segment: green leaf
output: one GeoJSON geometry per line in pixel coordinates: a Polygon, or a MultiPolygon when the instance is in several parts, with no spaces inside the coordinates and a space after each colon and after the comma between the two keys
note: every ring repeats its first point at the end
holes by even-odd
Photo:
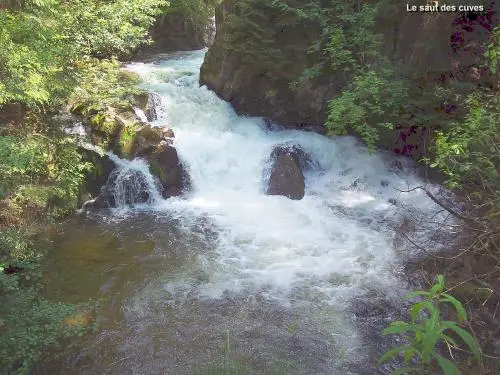
{"type": "Polygon", "coordinates": [[[404,353],[403,360],[405,364],[408,364],[412,357],[414,356],[415,352],[416,349],[412,347],[412,348],[409,349],[404,353]]]}
{"type": "Polygon", "coordinates": [[[389,327],[385,328],[383,331],[383,335],[396,334],[401,334],[407,332],[415,332],[420,330],[419,326],[415,324],[410,324],[405,322],[399,321],[395,321],[397,322],[392,322],[389,327]]]}
{"type": "Polygon", "coordinates": [[[442,275],[437,275],[437,280],[435,284],[431,287],[430,292],[430,296],[433,297],[438,294],[442,292],[444,289],[444,276],[442,275]]]}
{"type": "Polygon", "coordinates": [[[450,343],[454,346],[457,347],[459,346],[454,339],[447,335],[443,334],[441,334],[441,338],[445,341],[449,342],[450,343]]]}
{"type": "Polygon", "coordinates": [[[461,375],[459,369],[449,360],[436,353],[433,353],[433,357],[436,358],[437,361],[444,373],[444,375],[461,375]]]}
{"type": "Polygon", "coordinates": [[[467,345],[473,354],[476,360],[480,361],[482,356],[481,350],[475,338],[468,332],[459,326],[454,322],[445,321],[440,324],[445,329],[449,329],[453,331],[461,337],[461,338],[467,345]]]}
{"type": "Polygon", "coordinates": [[[390,359],[397,356],[399,353],[408,351],[409,350],[414,350],[411,346],[407,345],[402,345],[404,346],[398,346],[391,349],[386,352],[380,357],[379,361],[379,365],[384,363],[388,361],[390,359]]]}
{"type": "Polygon", "coordinates": [[[407,299],[412,299],[419,296],[427,297],[431,294],[429,292],[425,291],[416,291],[408,293],[407,293],[405,297],[407,299]]]}
{"type": "Polygon", "coordinates": [[[444,293],[440,294],[444,297],[441,301],[451,303],[454,307],[457,313],[457,316],[460,321],[463,321],[467,320],[467,315],[465,310],[461,302],[454,297],[448,294],[444,293]]]}
{"type": "Polygon", "coordinates": [[[435,306],[429,301],[422,301],[412,305],[410,312],[412,319],[413,322],[415,322],[418,316],[418,315],[423,308],[426,308],[430,315],[435,308],[435,306]]]}
{"type": "Polygon", "coordinates": [[[424,334],[423,341],[422,360],[425,364],[429,363],[431,354],[433,351],[438,341],[440,335],[439,326],[439,315],[440,317],[439,309],[435,308],[431,313],[430,319],[424,319],[424,334]]]}

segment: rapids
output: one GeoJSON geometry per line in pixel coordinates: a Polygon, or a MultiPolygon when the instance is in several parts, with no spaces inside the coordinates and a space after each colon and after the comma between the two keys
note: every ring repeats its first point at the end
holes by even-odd
{"type": "MultiPolygon", "coordinates": [[[[400,192],[423,184],[409,163],[401,162],[403,167],[396,168],[392,156],[381,152],[370,155],[356,139],[349,137],[329,138],[310,132],[269,128],[264,119],[238,116],[228,104],[198,83],[200,67],[206,50],[161,56],[150,62],[132,63],[126,67],[144,78],[143,87],[158,94],[161,99],[156,109],[158,118],[151,125],[174,128],[175,146],[191,177],[192,189],[183,197],[162,200],[143,160],[119,161],[121,177],[134,170],[144,175],[142,188],[149,188],[149,202],[131,207],[123,197],[119,208],[84,217],[75,217],[63,225],[53,240],[53,260],[46,266],[54,272],[47,276],[53,298],[78,302],[91,298],[105,298],[104,307],[98,318],[103,327],[101,331],[84,339],[77,351],[69,351],[61,359],[48,364],[42,373],[103,374],[192,374],[200,366],[231,354],[252,364],[258,374],[279,365],[288,374],[374,374],[372,366],[379,352],[378,329],[387,323],[387,306],[398,305],[406,287],[401,272],[405,260],[412,256],[412,250],[399,241],[396,229],[406,215],[440,215],[438,208],[422,191],[400,192]],[[269,173],[269,155],[276,144],[298,144],[311,158],[313,165],[306,171],[306,196],[300,201],[265,194],[264,182],[269,173]],[[369,312],[359,313],[360,302],[369,312]]],[[[427,185],[431,191],[439,188],[427,185]]]]}

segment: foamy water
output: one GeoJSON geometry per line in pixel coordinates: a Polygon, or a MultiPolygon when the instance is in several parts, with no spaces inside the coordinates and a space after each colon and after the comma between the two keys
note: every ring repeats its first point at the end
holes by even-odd
{"type": "Polygon", "coordinates": [[[403,216],[401,205],[411,210],[430,214],[438,208],[420,191],[403,194],[398,192],[422,184],[410,171],[392,171],[387,155],[371,155],[352,137],[327,138],[317,134],[293,130],[274,132],[268,131],[260,118],[238,117],[229,105],[205,87],[198,87],[198,73],[205,51],[175,54],[170,60],[147,64],[138,63],[127,66],[144,78],[146,88],[161,95],[161,105],[157,110],[159,118],[152,125],[173,127],[176,135],[175,145],[191,176],[193,189],[186,199],[170,199],[151,208],[157,211],[168,210],[188,219],[193,215],[207,215],[221,236],[209,262],[200,262],[199,268],[210,268],[210,280],[196,290],[199,297],[218,298],[225,292],[253,294],[257,292],[286,302],[295,295],[308,295],[329,304],[335,304],[375,288],[391,293],[397,283],[393,276],[400,265],[393,243],[393,225],[403,216]],[[277,144],[299,145],[317,165],[306,173],[306,195],[301,201],[293,201],[284,197],[264,195],[265,178],[272,149],[277,144]],[[390,199],[401,203],[395,206],[390,199]]]}
{"type": "MultiPolygon", "coordinates": [[[[433,216],[439,209],[421,190],[400,193],[423,183],[402,160],[403,168],[392,168],[393,157],[380,153],[371,155],[352,137],[328,138],[317,134],[293,130],[269,131],[262,119],[237,116],[230,106],[205,87],[199,87],[199,69],[205,55],[204,51],[173,54],[155,63],[132,63],[127,67],[143,76],[145,88],[159,95],[155,101],[158,118],[152,125],[172,128],[175,133],[175,147],[190,176],[192,188],[184,197],[162,199],[144,160],[120,160],[111,155],[120,168],[114,192],[120,207],[111,214],[105,213],[103,227],[123,238],[123,244],[110,245],[101,252],[113,251],[123,259],[119,265],[114,264],[114,255],[100,258],[95,251],[90,272],[98,266],[106,270],[101,290],[115,290],[109,312],[103,314],[102,321],[113,321],[113,325],[89,341],[68,367],[76,366],[83,353],[94,362],[88,368],[91,373],[122,374],[191,374],[191,366],[211,362],[220,353],[219,346],[230,342],[232,350],[265,369],[282,359],[288,361],[297,374],[373,374],[378,342],[365,338],[384,325],[384,307],[398,301],[405,289],[404,283],[398,278],[404,261],[414,250],[397,241],[395,229],[406,216],[433,216]],[[265,182],[269,175],[271,153],[275,145],[299,145],[312,161],[306,173],[306,196],[301,200],[265,195],[265,182]],[[133,207],[126,206],[129,176],[150,193],[148,203],[133,207]],[[363,323],[363,313],[357,314],[352,306],[360,302],[380,306],[377,326],[363,323]],[[131,260],[123,254],[122,248],[143,250],[131,260]],[[153,250],[144,250],[144,242],[153,242],[153,250]],[[298,326],[296,334],[289,326],[298,326]]],[[[78,259],[83,252],[76,251],[61,268],[79,267],[78,259]]],[[[438,213],[434,221],[444,218],[438,213]]],[[[432,192],[438,187],[426,186],[432,192]]],[[[86,229],[77,223],[78,231],[86,229]]]]}

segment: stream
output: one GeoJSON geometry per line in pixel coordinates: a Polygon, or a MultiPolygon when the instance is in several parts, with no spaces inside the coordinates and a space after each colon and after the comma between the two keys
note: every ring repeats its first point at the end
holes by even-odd
{"type": "MultiPolygon", "coordinates": [[[[407,215],[439,215],[437,206],[421,191],[400,192],[422,184],[411,163],[382,152],[371,155],[352,137],[329,138],[310,132],[270,128],[262,118],[238,116],[229,105],[199,83],[199,71],[206,50],[163,55],[150,62],[129,64],[128,68],[144,77],[144,87],[160,96],[157,108],[158,118],[151,125],[174,128],[175,146],[191,178],[192,190],[184,196],[163,200],[151,182],[151,202],[131,207],[124,204],[115,209],[76,215],[61,224],[49,239],[50,255],[44,270],[49,299],[67,302],[103,301],[96,318],[101,330],[81,339],[44,364],[37,374],[203,374],[207,364],[230,357],[251,365],[255,373],[367,375],[376,373],[374,366],[383,346],[380,331],[391,320],[391,310],[399,307],[407,287],[402,267],[415,253],[398,235],[397,228],[407,215]],[[299,145],[310,157],[312,164],[305,174],[306,196],[300,201],[265,194],[265,181],[270,172],[269,155],[277,144],[299,145]]],[[[119,168],[135,170],[150,178],[147,164],[143,160],[123,161],[119,168]]],[[[432,192],[440,187],[427,185],[432,192]]]]}

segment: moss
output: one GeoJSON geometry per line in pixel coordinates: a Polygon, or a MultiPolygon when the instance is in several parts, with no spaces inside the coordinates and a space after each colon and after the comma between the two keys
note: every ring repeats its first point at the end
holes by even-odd
{"type": "Polygon", "coordinates": [[[124,69],[120,69],[118,73],[118,78],[121,80],[126,81],[130,83],[138,84],[142,82],[142,79],[138,73],[128,70],[124,69]]]}
{"type": "Polygon", "coordinates": [[[127,125],[122,128],[119,137],[119,146],[120,150],[116,153],[124,157],[129,157],[132,155],[135,136],[138,129],[135,125],[129,123],[128,127],[127,125]]]}
{"type": "Polygon", "coordinates": [[[165,169],[160,164],[157,157],[155,157],[155,153],[153,153],[148,159],[149,165],[149,169],[151,174],[158,177],[162,183],[163,183],[168,180],[168,176],[165,169]]]}
{"type": "Polygon", "coordinates": [[[147,106],[149,99],[149,93],[147,92],[141,92],[141,93],[133,95],[131,99],[131,100],[135,106],[143,110],[144,111],[147,107],[147,106]]]}

